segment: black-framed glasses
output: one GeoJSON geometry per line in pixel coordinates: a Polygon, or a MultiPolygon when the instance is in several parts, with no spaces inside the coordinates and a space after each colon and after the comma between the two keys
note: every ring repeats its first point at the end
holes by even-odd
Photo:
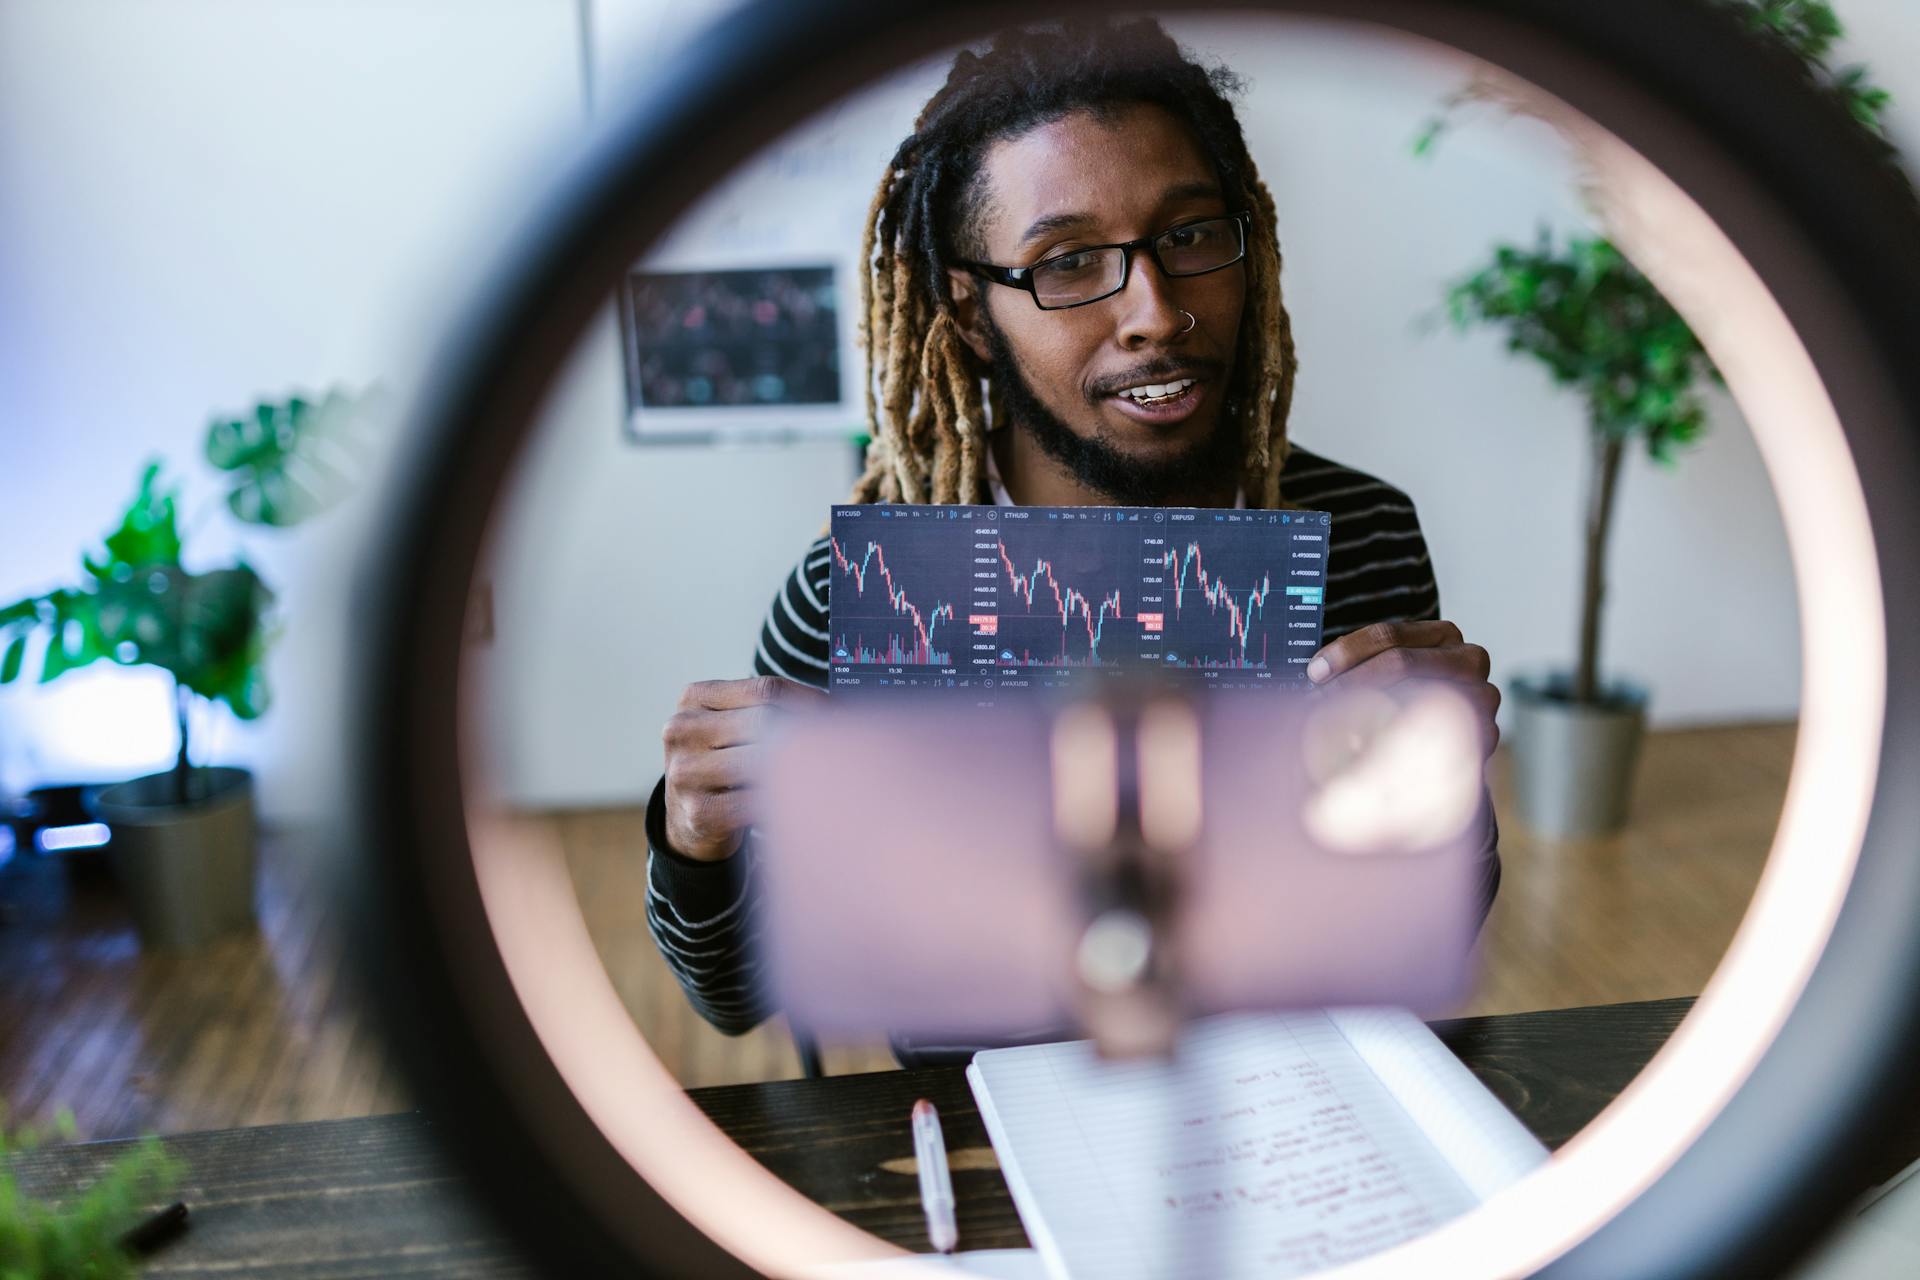
{"type": "Polygon", "coordinates": [[[1244,257],[1251,213],[1245,211],[1184,224],[1157,234],[1122,243],[1086,247],[1059,254],[1023,269],[971,262],[962,264],[985,279],[1029,292],[1040,309],[1064,309],[1098,301],[1122,290],[1128,282],[1133,252],[1144,249],[1152,255],[1161,272],[1170,277],[1198,276],[1233,265],[1244,257]]]}

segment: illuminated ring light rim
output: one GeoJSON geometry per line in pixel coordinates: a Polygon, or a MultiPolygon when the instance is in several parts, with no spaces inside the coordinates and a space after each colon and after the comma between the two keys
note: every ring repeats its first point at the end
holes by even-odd
{"type": "MultiPolygon", "coordinates": [[[[383,545],[399,552],[381,571],[373,672],[362,709],[358,846],[368,854],[359,943],[377,972],[397,964],[414,982],[375,984],[423,1095],[461,1117],[498,1116],[488,1133],[446,1132],[504,1216],[553,1261],[603,1269],[639,1257],[706,1275],[744,1274],[636,1178],[547,1060],[484,916],[462,810],[457,732],[459,621],[488,516],[554,371],[622,268],[700,191],[806,111],[906,61],[1031,14],[1023,9],[896,13],[884,5],[845,3],[752,13],[729,24],[735,43],[705,42],[577,173],[445,367],[383,545]],[[762,127],[744,122],[726,83],[759,85],[762,127]],[[845,31],[888,32],[853,45],[845,31]],[[812,49],[835,62],[790,57],[812,49]]],[[[1658,1214],[1642,1199],[1555,1265],[1555,1273],[1624,1276],[1689,1258],[1701,1270],[1728,1248],[1757,1252],[1801,1241],[1837,1196],[1818,1179],[1871,1117],[1864,1101],[1914,1036],[1915,992],[1902,978],[1920,969],[1920,932],[1904,926],[1920,896],[1920,875],[1897,833],[1920,830],[1913,800],[1878,790],[1858,874],[1862,885],[1799,1004],[1749,1084],[1658,1184],[1658,1214]],[[1776,1176],[1734,1203],[1712,1180],[1722,1153],[1770,1156],[1776,1176]],[[1851,1079],[1814,1079],[1806,1067],[1840,1042],[1855,1046],[1851,1079]],[[1709,1210],[1724,1227],[1718,1236],[1699,1225],[1709,1210]]],[[[1565,42],[1594,49],[1711,114],[1716,142],[1741,144],[1794,232],[1836,234],[1835,215],[1807,203],[1808,172],[1835,162],[1794,152],[1785,180],[1730,82],[1673,60],[1708,39],[1711,21],[1661,0],[1555,7],[1550,19],[1511,3],[1297,2],[1264,9],[1379,22],[1484,57],[1575,106],[1657,161],[1672,149],[1595,106],[1596,83],[1620,91],[1617,72],[1590,82],[1545,75],[1514,51],[1576,58],[1565,42]],[[1508,41],[1506,57],[1489,56],[1492,38],[1508,41]]],[[[1890,564],[1912,559],[1920,540],[1896,502],[1920,480],[1908,434],[1920,393],[1844,307],[1868,311],[1878,332],[1910,318],[1852,264],[1815,260],[1829,273],[1798,281],[1789,309],[1827,378],[1852,435],[1879,554],[1890,564]]],[[[1880,772],[1912,755],[1913,695],[1890,686],[1880,772]]],[[[1913,657],[1899,624],[1916,620],[1912,587],[1881,577],[1891,657],[1913,657]]],[[[1743,225],[1742,209],[1717,207],[1710,191],[1702,202],[1725,227],[1743,225]]],[[[1891,214],[1883,210],[1850,230],[1883,233],[1891,214]]],[[[1811,254],[1800,244],[1773,247],[1789,260],[1811,254]]],[[[1897,283],[1920,283],[1898,256],[1897,283]]]]}

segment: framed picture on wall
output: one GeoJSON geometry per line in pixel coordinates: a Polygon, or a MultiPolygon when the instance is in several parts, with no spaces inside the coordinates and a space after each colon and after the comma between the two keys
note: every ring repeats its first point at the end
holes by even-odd
{"type": "Polygon", "coordinates": [[[720,439],[845,438],[859,428],[863,411],[854,403],[849,314],[840,294],[841,268],[817,262],[704,270],[631,269],[625,278],[619,299],[628,397],[627,435],[638,443],[720,439]]]}

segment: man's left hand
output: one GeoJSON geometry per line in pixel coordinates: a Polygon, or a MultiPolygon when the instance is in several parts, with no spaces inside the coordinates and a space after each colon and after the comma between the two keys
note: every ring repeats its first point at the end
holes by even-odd
{"type": "Polygon", "coordinates": [[[1344,636],[1320,648],[1307,667],[1308,679],[1318,687],[1342,682],[1350,687],[1390,687],[1408,680],[1445,680],[1454,684],[1468,699],[1481,718],[1486,755],[1490,756],[1499,739],[1495,715],[1502,699],[1498,688],[1489,681],[1490,659],[1485,648],[1465,642],[1457,625],[1444,620],[1372,624],[1344,636]]]}

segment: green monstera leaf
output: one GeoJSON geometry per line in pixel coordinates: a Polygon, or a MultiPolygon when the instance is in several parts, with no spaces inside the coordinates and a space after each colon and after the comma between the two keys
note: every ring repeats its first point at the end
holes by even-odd
{"type": "Polygon", "coordinates": [[[21,675],[28,641],[40,618],[41,600],[35,596],[17,601],[0,609],[0,653],[0,685],[10,684],[21,675]]]}
{"type": "Polygon", "coordinates": [[[23,630],[12,635],[0,657],[0,684],[12,683],[19,675],[22,669],[28,637],[28,633],[23,630]]]}
{"type": "Polygon", "coordinates": [[[97,559],[88,553],[82,556],[84,568],[97,580],[127,580],[134,570],[153,565],[176,566],[180,563],[182,541],[177,522],[177,488],[159,488],[162,464],[155,460],[146,465],[137,491],[115,530],[104,539],[105,555],[97,559]]]}
{"type": "Polygon", "coordinates": [[[175,489],[161,486],[162,467],[157,461],[146,466],[134,496],[99,552],[81,554],[86,576],[78,586],[60,588],[0,608],[0,684],[11,683],[22,675],[29,638],[35,630],[45,631],[46,641],[38,681],[44,684],[96,661],[159,662],[153,655],[166,655],[177,629],[154,583],[165,584],[182,575],[175,489]]]}
{"type": "Polygon", "coordinates": [[[262,663],[267,641],[267,617],[274,595],[251,567],[244,564],[189,577],[181,596],[181,646],[184,663],[179,675],[182,684],[202,696],[226,703],[241,719],[254,719],[266,709],[267,699],[262,663]]]}
{"type": "Polygon", "coordinates": [[[293,526],[338,504],[350,492],[362,468],[366,442],[358,435],[365,401],[335,389],[317,402],[296,396],[281,402],[262,401],[246,416],[216,419],[209,427],[204,451],[210,464],[234,477],[226,498],[229,509],[244,522],[275,527],[293,526]]]}
{"type": "Polygon", "coordinates": [[[102,584],[96,593],[98,633],[106,655],[125,665],[153,665],[168,671],[184,687],[202,696],[227,703],[241,719],[253,719],[265,710],[267,699],[262,669],[273,593],[250,566],[243,565],[195,574],[176,568],[152,567],[129,581],[102,584]]]}
{"type": "Polygon", "coordinates": [[[174,490],[161,488],[158,464],[147,467],[133,501],[99,553],[82,555],[86,576],[78,586],[60,588],[0,608],[0,685],[23,676],[30,637],[38,630],[47,638],[37,680],[43,684],[97,661],[160,667],[195,694],[227,703],[243,720],[260,716],[269,702],[263,673],[273,593],[247,563],[195,574],[182,567],[174,490]]]}
{"type": "MultiPolygon", "coordinates": [[[[196,573],[183,566],[177,486],[167,483],[159,461],[146,465],[132,499],[99,547],[83,552],[80,581],[0,606],[0,685],[26,677],[30,647],[36,636],[45,638],[37,678],[43,684],[96,661],[166,670],[184,691],[226,704],[240,719],[255,719],[270,706],[264,663],[275,633],[271,618],[275,595],[246,561],[196,573]]],[[[228,478],[224,503],[243,522],[276,527],[293,525],[340,502],[364,470],[366,411],[377,397],[333,391],[316,401],[296,396],[282,402],[264,402],[240,418],[214,420],[204,442],[207,460],[228,478]]],[[[179,767],[184,778],[189,767],[184,714],[179,767]]]]}
{"type": "Polygon", "coordinates": [[[40,677],[40,683],[50,682],[67,671],[83,667],[108,656],[110,651],[100,626],[99,613],[99,597],[92,591],[62,589],[49,593],[44,599],[43,615],[48,631],[48,641],[40,677]]]}

